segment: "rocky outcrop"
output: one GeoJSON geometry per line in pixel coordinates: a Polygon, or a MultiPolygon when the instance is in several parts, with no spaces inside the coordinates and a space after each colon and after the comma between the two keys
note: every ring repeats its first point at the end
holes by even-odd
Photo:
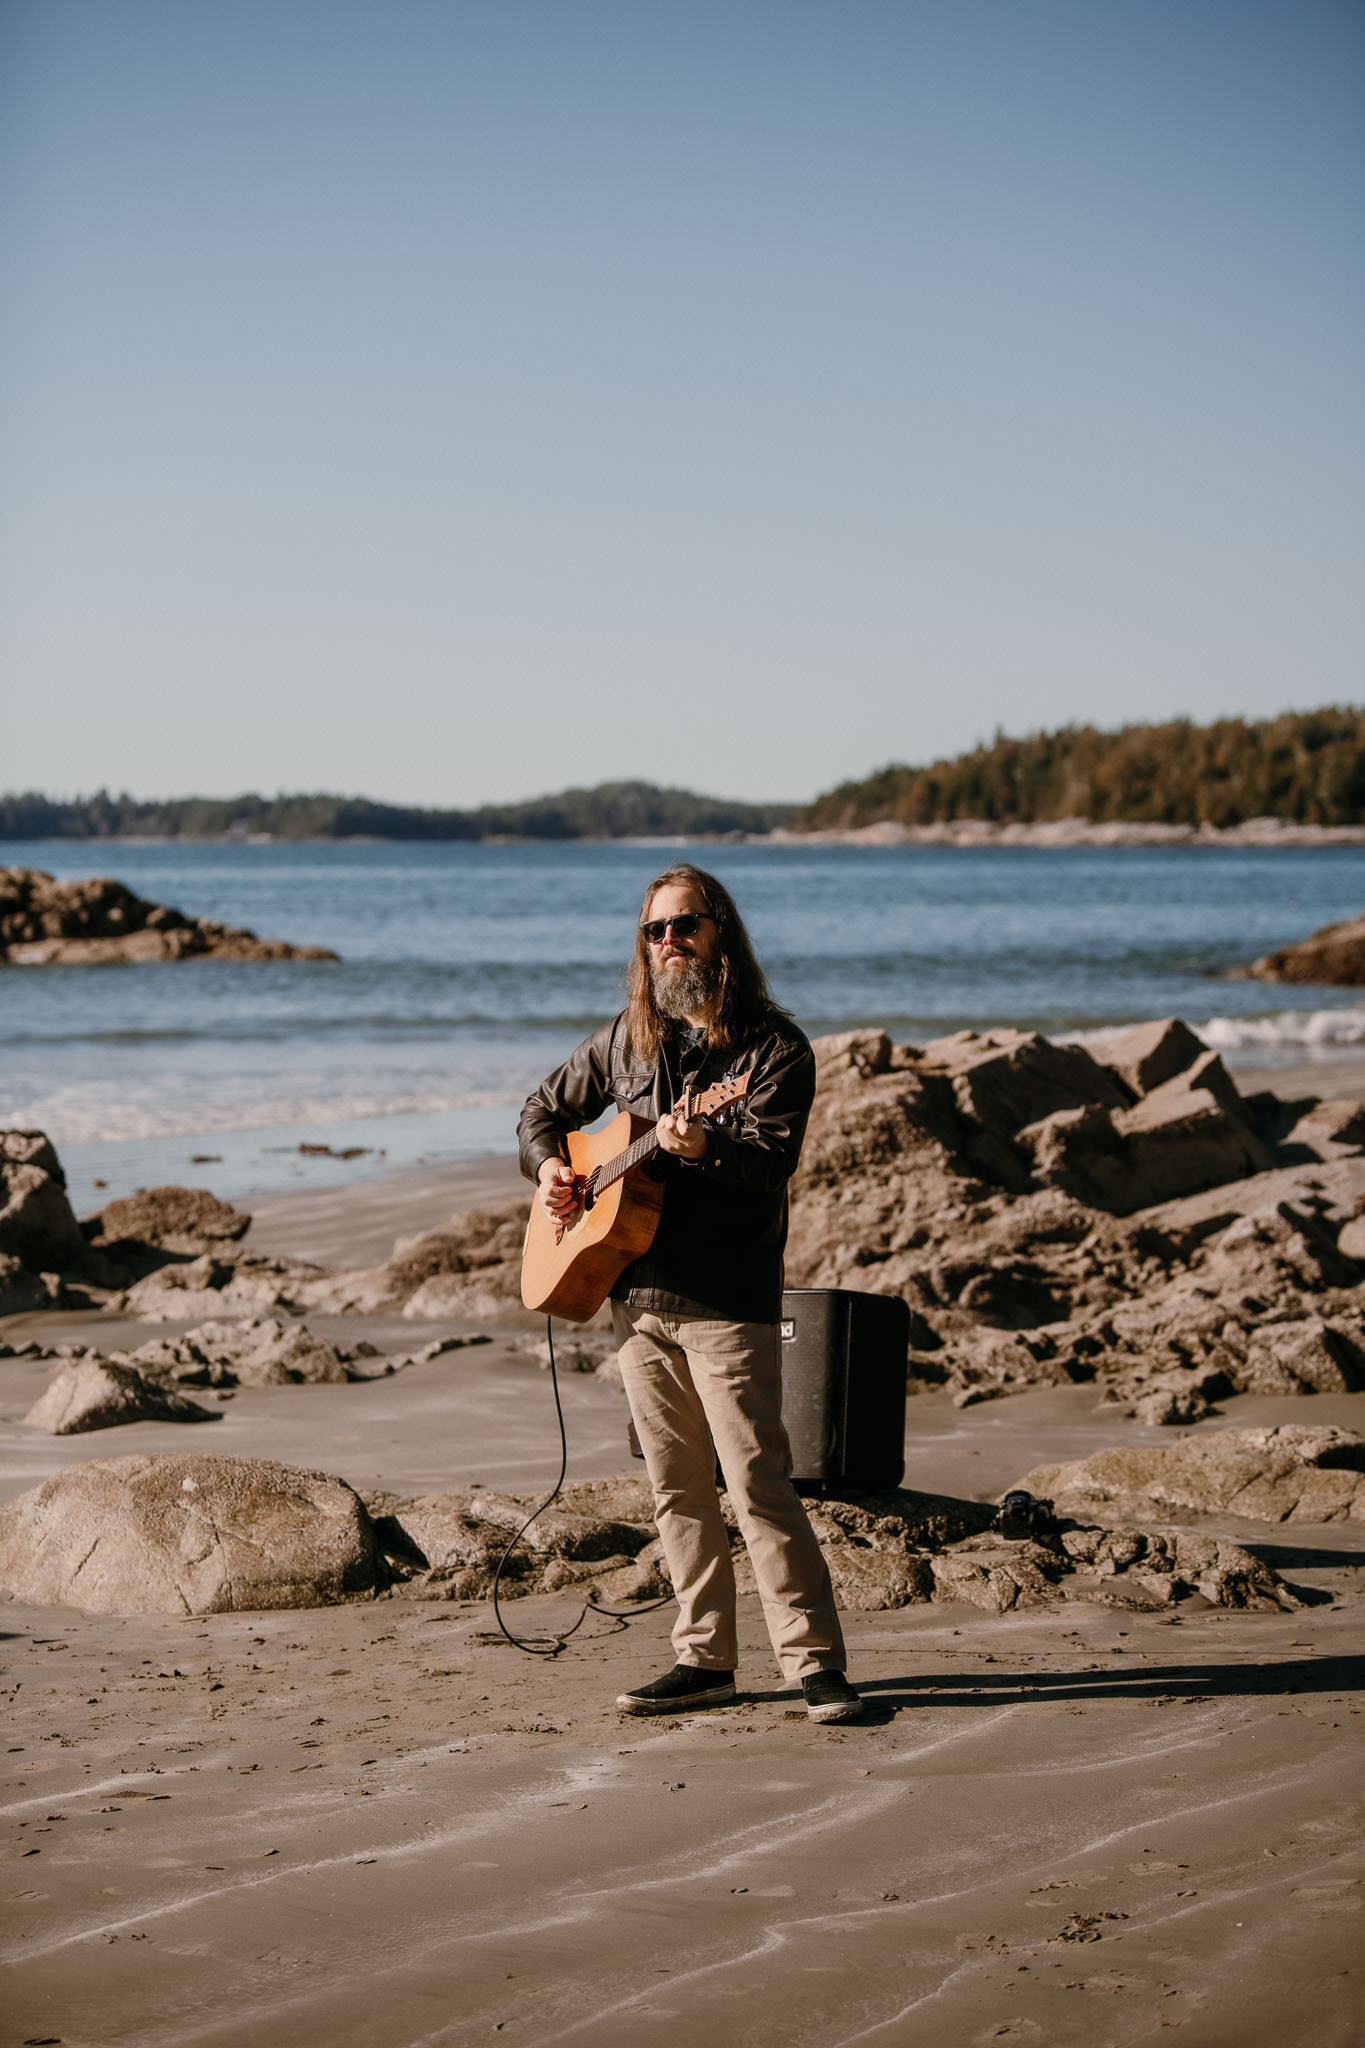
{"type": "MultiPolygon", "coordinates": [[[[208,1321],[173,1339],[157,1339],[128,1354],[128,1361],[138,1369],[180,1384],[212,1385],[218,1387],[344,1383],[352,1376],[347,1363],[358,1354],[342,1351],[298,1323],[286,1325],[275,1317],[208,1321]]],[[[376,1354],[367,1343],[362,1352],[367,1360],[376,1354]]],[[[373,1377],[372,1371],[362,1370],[355,1377],[373,1377]]]]}
{"type": "MultiPolygon", "coordinates": [[[[787,1283],[901,1295],[911,1308],[911,1368],[916,1384],[946,1384],[963,1406],[1037,1384],[1086,1381],[1148,1422],[1193,1423],[1233,1393],[1354,1391],[1365,1387],[1365,1111],[1358,1102],[1242,1095],[1216,1055],[1182,1022],[1164,1019],[1080,1048],[1014,1030],[956,1034],[921,1047],[895,1044],[878,1029],[844,1033],[816,1041],[819,1084],[800,1171],[793,1183],[787,1283]]],[[[340,1273],[259,1254],[239,1240],[242,1218],[201,1191],[160,1190],[107,1208],[91,1224],[87,1255],[122,1263],[126,1287],[112,1305],[149,1320],[190,1324],[283,1313],[364,1313],[540,1325],[520,1305],[520,1257],[530,1195],[466,1211],[435,1232],[398,1244],[385,1265],[340,1273]]]]}
{"type": "Polygon", "coordinates": [[[1273,982],[1354,987],[1365,986],[1365,915],[1326,926],[1304,940],[1272,952],[1243,969],[1235,970],[1232,978],[1251,978],[1273,982]]]}
{"type": "MultiPolygon", "coordinates": [[[[1081,1049],[1022,1032],[961,1033],[919,1048],[895,1045],[881,1030],[852,1031],[816,1041],[819,1085],[800,1173],[793,1185],[788,1284],[899,1293],[911,1306],[912,1371],[920,1383],[947,1383],[963,1405],[1038,1383],[1093,1380],[1145,1420],[1193,1422],[1235,1391],[1326,1391],[1365,1387],[1365,1110],[1357,1103],[1242,1096],[1219,1058],[1182,1022],[1164,1019],[1081,1049]]],[[[172,1315],[171,1290],[193,1283],[247,1309],[270,1294],[298,1309],[520,1320],[520,1256],[529,1196],[457,1215],[441,1230],[400,1245],[384,1266],[315,1277],[212,1265],[156,1281],[128,1303],[172,1315]]]]}
{"type": "Polygon", "coordinates": [[[65,1301],[63,1274],[105,1277],[97,1258],[92,1255],[69,1203],[65,1175],[53,1146],[41,1131],[8,1130],[0,1133],[0,1315],[53,1306],[65,1301]]]}
{"type": "Polygon", "coordinates": [[[200,1422],[218,1420],[220,1411],[205,1408],[128,1365],[120,1365],[96,1356],[71,1361],[61,1367],[42,1396],[24,1418],[25,1424],[58,1435],[75,1434],[140,1421],[200,1422]]]}
{"type": "Polygon", "coordinates": [[[179,1263],[162,1265],[115,1297],[111,1305],[140,1320],[154,1322],[189,1322],[206,1319],[252,1317],[276,1308],[295,1313],[308,1305],[309,1283],[325,1278],[323,1269],[297,1261],[273,1258],[230,1246],[179,1263]]]}
{"type": "Polygon", "coordinates": [[[193,1257],[211,1248],[238,1241],[250,1227],[250,1214],[236,1210],[205,1190],[172,1185],[149,1189],[112,1201],[81,1225],[88,1242],[116,1256],[123,1254],[138,1257],[150,1249],[193,1257]]]}
{"type": "Polygon", "coordinates": [[[61,882],[42,870],[0,868],[0,963],[15,965],[78,965],[168,961],[196,957],[215,957],[241,960],[336,959],[329,950],[260,938],[247,930],[185,915],[177,909],[147,902],[110,877],[61,882]]]}
{"type": "MultiPolygon", "coordinates": [[[[880,1611],[926,1601],[963,1601],[996,1613],[1076,1598],[1141,1609],[1166,1607],[1197,1591],[1214,1605],[1293,1608],[1297,1599],[1272,1570],[1234,1544],[1186,1531],[1118,1531],[1064,1524],[1044,1540],[1010,1541],[995,1529],[996,1510],[987,1504],[898,1490],[807,1503],[840,1603],[852,1611],[880,1611]]],[[[499,1592],[506,1598],[576,1587],[595,1605],[667,1598],[671,1583],[653,1527],[649,1491],[644,1479],[624,1477],[565,1488],[556,1504],[535,1520],[504,1566],[499,1592]]],[[[394,1594],[417,1599],[486,1598],[502,1551],[535,1503],[468,1489],[419,1499],[367,1496],[394,1594]]],[[[752,1589],[752,1572],[727,1500],[722,1500],[740,1590],[752,1589]]]]}
{"type": "Polygon", "coordinates": [[[251,1218],[199,1188],[160,1187],[118,1200],[78,1224],[67,1197],[65,1176],[53,1146],[41,1131],[0,1131],[0,1315],[51,1306],[87,1307],[96,1303],[151,1320],[184,1321],[227,1315],[250,1316],[272,1308],[301,1309],[307,1283],[324,1277],[323,1268],[300,1261],[267,1257],[240,1244],[251,1218]]]}
{"type": "MultiPolygon", "coordinates": [[[[628,1477],[567,1487],[557,1502],[534,1519],[504,1567],[499,1591],[510,1597],[581,1583],[602,1590],[621,1581],[623,1570],[633,1565],[629,1589],[638,1598],[641,1585],[654,1586],[656,1597],[668,1595],[669,1585],[654,1560],[633,1563],[657,1545],[648,1486],[643,1480],[628,1477]]],[[[367,1495],[394,1592],[405,1597],[427,1599],[483,1598],[490,1592],[499,1559],[536,1503],[485,1489],[473,1488],[411,1499],[367,1495]]]]}
{"type": "Polygon", "coordinates": [[[87,1246],[67,1197],[65,1175],[53,1146],[42,1132],[11,1130],[0,1133],[0,1254],[11,1256],[30,1272],[58,1271],[79,1261],[87,1246]]]}
{"type": "Polygon", "coordinates": [[[1151,1420],[1192,1422],[1233,1391],[1347,1389],[1365,1385],[1365,1323],[1350,1225],[1365,1205],[1365,1120],[1358,1105],[1283,1104],[1273,1097],[1242,1098],[1221,1063],[1186,1025],[1168,1019],[1081,1049],[1051,1048],[1028,1033],[961,1034],[921,1048],[897,1047],[880,1031],[817,1040],[820,1084],[792,1207],[788,1283],[900,1293],[912,1306],[912,1370],[921,1382],[947,1382],[963,1404],[1046,1381],[1093,1380],[1151,1420]]]}
{"type": "MultiPolygon", "coordinates": [[[[391,1357],[363,1338],[354,1345],[338,1345],[319,1337],[302,1323],[283,1324],[278,1318],[250,1318],[211,1321],[173,1337],[157,1338],[135,1349],[103,1353],[90,1346],[65,1344],[48,1353],[37,1339],[16,1347],[0,1344],[0,1356],[52,1357],[56,1368],[53,1382],[24,1419],[26,1424],[62,1435],[144,1420],[179,1422],[216,1419],[218,1411],[201,1407],[178,1390],[187,1387],[215,1390],[220,1401],[230,1400],[238,1387],[340,1384],[382,1378],[491,1339],[480,1333],[436,1339],[411,1353],[391,1357]]],[[[598,1358],[585,1355],[569,1369],[595,1370],[598,1358]]]]}
{"type": "Polygon", "coordinates": [[[1138,1516],[1166,1512],[1224,1513],[1264,1522],[1365,1520],[1365,1439],[1342,1429],[1284,1425],[1276,1428],[1218,1430],[1163,1449],[1112,1448],[1078,1461],[1036,1469],[1018,1484],[1031,1492],[1048,1496],[1058,1510],[1085,1515],[1100,1509],[1138,1516]]]}
{"type": "MultiPolygon", "coordinates": [[[[21,1348],[24,1356],[53,1356],[58,1376],[25,1421],[61,1433],[137,1420],[198,1420],[214,1412],[199,1409],[176,1392],[182,1387],[213,1388],[225,1399],[238,1387],[337,1384],[375,1379],[491,1339],[481,1335],[441,1337],[411,1354],[390,1358],[367,1340],[341,1346],[317,1336],[303,1323],[282,1323],[277,1317],[212,1320],[172,1337],[157,1338],[137,1348],[103,1353],[89,1346],[65,1345],[47,1355],[35,1339],[21,1348]],[[88,1412],[92,1419],[54,1421],[88,1412]]],[[[12,1354],[9,1346],[0,1346],[0,1356],[12,1354]]]]}
{"type": "Polygon", "coordinates": [[[1139,1611],[1158,1611],[1189,1595],[1200,1594],[1213,1606],[1238,1609],[1291,1610],[1301,1603],[1272,1568],[1240,1546],[1224,1538],[1182,1528],[1153,1529],[1098,1529],[1088,1525],[1063,1528],[1059,1543],[1078,1574],[1068,1587],[1068,1596],[1139,1611]]]}
{"type": "Polygon", "coordinates": [[[0,1509],[0,1584],[16,1599],[35,1605],[71,1606],[105,1615],[204,1613],[323,1605],[374,1592],[377,1577],[373,1526],[358,1496],[345,1483],[328,1475],[257,1459],[165,1455],[104,1459],[75,1465],[0,1509]]]}
{"type": "MultiPolygon", "coordinates": [[[[485,1598],[506,1548],[536,1504],[477,1487],[411,1499],[376,1493],[362,1499],[340,1480],[259,1460],[159,1456],[105,1460],[75,1467],[0,1510],[0,1584],[15,1598],[37,1605],[73,1605],[98,1613],[189,1612],[323,1604],[381,1593],[430,1601],[485,1598]]],[[[1293,1607],[1296,1597],[1270,1569],[1233,1544],[1181,1530],[1117,1530],[1053,1521],[1045,1533],[1014,1541],[999,1532],[991,1505],[899,1490],[811,1503],[812,1518],[844,1606],[872,1612],[929,1600],[962,1601],[996,1612],[1074,1598],[1137,1607],[1167,1606],[1196,1591],[1217,1605],[1293,1607]]],[[[499,1590],[505,1597],[573,1589],[601,1606],[667,1597],[670,1587],[643,1478],[629,1475],[569,1487],[530,1523],[504,1565],[499,1590]]],[[[723,1503],[740,1587],[753,1582],[728,1503],[723,1503]]]]}

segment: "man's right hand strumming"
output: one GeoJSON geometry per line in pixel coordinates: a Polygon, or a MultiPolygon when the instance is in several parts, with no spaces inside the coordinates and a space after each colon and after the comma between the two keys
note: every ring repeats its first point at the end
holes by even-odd
{"type": "Polygon", "coordinates": [[[562,1160],[552,1158],[543,1161],[538,1171],[538,1200],[554,1222],[567,1222],[579,1205],[572,1169],[562,1160]]]}

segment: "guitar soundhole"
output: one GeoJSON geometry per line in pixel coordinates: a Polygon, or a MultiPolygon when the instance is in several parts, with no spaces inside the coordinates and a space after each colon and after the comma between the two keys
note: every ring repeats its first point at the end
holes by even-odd
{"type": "Polygon", "coordinates": [[[585,1212],[591,1209],[594,1205],[600,1168],[594,1168],[593,1172],[588,1177],[584,1186],[583,1199],[583,1207],[585,1212]]]}

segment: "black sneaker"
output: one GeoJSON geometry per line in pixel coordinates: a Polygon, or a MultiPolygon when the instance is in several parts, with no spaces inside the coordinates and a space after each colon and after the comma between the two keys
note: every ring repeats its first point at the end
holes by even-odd
{"type": "Polygon", "coordinates": [[[852,1721],[861,1718],[863,1708],[860,1696],[839,1670],[821,1670],[802,1679],[802,1689],[809,1719],[818,1722],[852,1721]]]}
{"type": "Polygon", "coordinates": [[[736,1696],[732,1671],[706,1669],[681,1663],[662,1677],[617,1696],[616,1705],[622,1712],[642,1715],[687,1711],[732,1703],[736,1696]]]}

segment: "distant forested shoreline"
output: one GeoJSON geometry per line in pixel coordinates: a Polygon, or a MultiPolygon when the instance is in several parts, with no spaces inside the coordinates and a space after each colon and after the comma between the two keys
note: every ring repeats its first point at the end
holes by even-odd
{"type": "Polygon", "coordinates": [[[34,792],[0,796],[0,840],[160,838],[169,839],[391,840],[448,841],[744,837],[772,832],[848,831],[886,823],[915,829],[972,820],[995,826],[1041,826],[1075,818],[1105,824],[1234,828],[1261,817],[1309,827],[1344,828],[1365,826],[1365,708],[1349,706],[1286,714],[1262,723],[1232,718],[1201,725],[1185,719],[1106,730],[1080,725],[1014,739],[1000,734],[989,744],[925,767],[892,764],[861,780],[844,782],[803,806],[716,798],[640,781],[609,782],[517,803],[465,809],[418,808],[327,794],[143,800],[102,791],[88,798],[62,802],[34,792]]]}
{"type": "Polygon", "coordinates": [[[719,799],[641,782],[614,782],[587,789],[576,788],[527,802],[466,810],[407,807],[327,794],[147,801],[101,791],[92,797],[63,803],[35,793],[0,796],[0,840],[158,838],[203,840],[268,838],[284,840],[376,839],[434,841],[528,840],[743,835],[768,832],[789,822],[795,806],[719,799]]]}
{"type": "Polygon", "coordinates": [[[1062,819],[1230,828],[1264,816],[1324,828],[1365,824],[1365,708],[1331,707],[1260,722],[1226,718],[1203,726],[1187,720],[1125,726],[1113,732],[1080,725],[1014,739],[999,734],[991,744],[926,767],[892,764],[864,779],[842,783],[795,812],[793,830],[851,830],[883,822],[919,827],[971,819],[1000,825],[1053,823],[1062,819]]]}

